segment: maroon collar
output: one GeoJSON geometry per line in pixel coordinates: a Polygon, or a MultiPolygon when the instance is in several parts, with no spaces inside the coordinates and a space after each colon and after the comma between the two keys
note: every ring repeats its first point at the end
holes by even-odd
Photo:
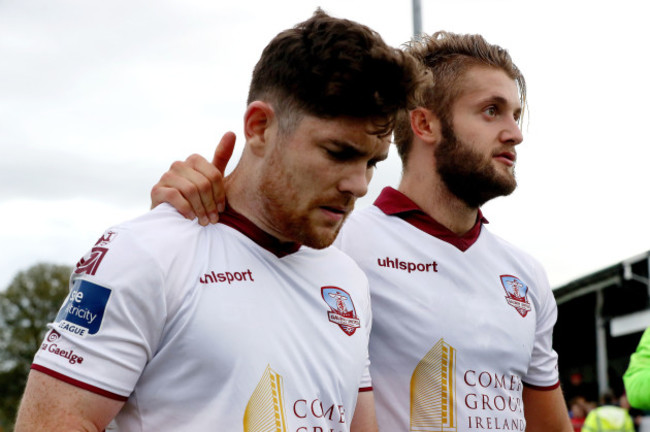
{"type": "Polygon", "coordinates": [[[220,214],[219,223],[222,223],[240,232],[249,238],[263,248],[274,254],[280,258],[298,251],[302,244],[291,242],[284,242],[267,233],[258,227],[251,221],[244,216],[237,212],[229,206],[226,206],[226,210],[220,214]]]}
{"type": "Polygon", "coordinates": [[[476,242],[480,234],[482,225],[488,223],[479,208],[477,220],[473,228],[462,236],[456,234],[435,220],[426,213],[415,203],[404,194],[390,187],[385,187],[373,204],[386,214],[396,216],[419,229],[433,236],[454,246],[464,252],[476,242]]]}

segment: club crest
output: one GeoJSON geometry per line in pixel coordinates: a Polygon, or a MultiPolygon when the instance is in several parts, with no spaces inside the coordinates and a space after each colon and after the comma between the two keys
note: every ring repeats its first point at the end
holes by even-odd
{"type": "Polygon", "coordinates": [[[117,235],[117,233],[113,231],[108,231],[102,235],[90,252],[79,261],[76,265],[75,274],[84,274],[95,275],[96,272],[104,257],[108,251],[108,247],[102,247],[108,245],[117,235]]]}
{"type": "Polygon", "coordinates": [[[337,324],[346,334],[350,336],[355,333],[356,329],[360,327],[360,321],[357,317],[356,311],[350,295],[345,291],[340,288],[332,286],[326,286],[321,288],[322,297],[327,304],[331,309],[328,313],[328,317],[331,322],[337,324]]]}
{"type": "Polygon", "coordinates": [[[501,275],[500,279],[506,293],[506,299],[507,303],[517,310],[522,317],[525,317],[531,309],[530,303],[528,301],[527,296],[528,288],[526,284],[516,277],[511,275],[501,275]]]}

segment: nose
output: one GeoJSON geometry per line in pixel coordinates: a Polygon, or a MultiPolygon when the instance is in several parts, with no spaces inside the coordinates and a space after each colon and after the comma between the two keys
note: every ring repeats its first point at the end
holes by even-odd
{"type": "Polygon", "coordinates": [[[354,164],[354,166],[347,167],[342,169],[342,176],[338,184],[339,191],[346,194],[350,194],[357,198],[365,196],[368,190],[368,186],[373,173],[373,169],[368,167],[364,164],[354,164]]]}
{"type": "Polygon", "coordinates": [[[507,124],[501,132],[499,137],[502,142],[507,143],[513,145],[517,145],[523,142],[523,135],[521,131],[519,123],[514,119],[509,119],[507,124]]]}

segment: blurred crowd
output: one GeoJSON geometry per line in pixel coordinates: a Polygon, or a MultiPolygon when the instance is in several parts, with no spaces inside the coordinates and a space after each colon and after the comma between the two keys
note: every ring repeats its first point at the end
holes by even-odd
{"type": "Polygon", "coordinates": [[[635,353],[631,355],[629,365],[621,380],[622,384],[620,394],[611,391],[603,392],[598,402],[589,399],[589,395],[597,394],[594,389],[584,382],[580,373],[574,373],[565,387],[565,395],[574,432],[650,432],[650,327],[644,333],[635,353]]]}
{"type": "Polygon", "coordinates": [[[610,392],[601,397],[600,401],[588,400],[585,396],[576,395],[567,401],[572,424],[575,432],[583,432],[618,430],[622,432],[650,432],[650,410],[648,412],[631,407],[625,394],[617,396],[610,392]]]}

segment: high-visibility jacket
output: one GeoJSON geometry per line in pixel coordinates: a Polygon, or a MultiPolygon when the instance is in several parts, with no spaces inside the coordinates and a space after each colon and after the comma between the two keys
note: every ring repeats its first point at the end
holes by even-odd
{"type": "Polygon", "coordinates": [[[635,430],[633,421],[627,410],[617,406],[608,405],[604,405],[589,412],[582,428],[582,432],[634,432],[635,430]]]}
{"type": "Polygon", "coordinates": [[[647,328],[643,335],[635,353],[631,355],[629,366],[623,377],[626,390],[626,395],[631,406],[643,410],[650,410],[650,328],[647,328]]]}

